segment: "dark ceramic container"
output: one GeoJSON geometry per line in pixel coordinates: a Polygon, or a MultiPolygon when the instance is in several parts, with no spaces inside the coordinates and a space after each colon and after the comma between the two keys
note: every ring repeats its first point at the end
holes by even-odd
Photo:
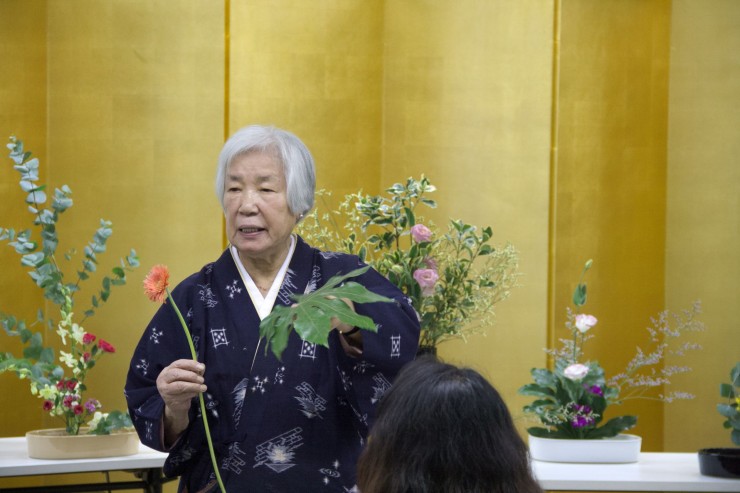
{"type": "Polygon", "coordinates": [[[740,481],[740,448],[708,448],[699,450],[698,455],[700,470],[701,475],[724,477],[729,478],[738,478],[740,481]]]}

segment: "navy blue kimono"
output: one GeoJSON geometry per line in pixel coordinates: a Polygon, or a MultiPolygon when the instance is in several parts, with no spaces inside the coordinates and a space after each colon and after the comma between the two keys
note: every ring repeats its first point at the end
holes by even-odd
{"type": "MultiPolygon", "coordinates": [[[[395,299],[395,303],[356,304],[356,312],[372,317],[379,333],[363,332],[363,352],[358,358],[348,357],[335,330],[330,333],[329,348],[305,342],[293,331],[280,361],[261,344],[255,358],[260,320],[228,248],[219,259],[181,282],[171,293],[189,327],[200,361],[205,363],[206,407],[220,473],[228,492],[348,492],[355,485],[355,466],[373,417],[375,404],[391,384],[400,368],[415,357],[419,335],[418,316],[406,298],[392,283],[372,269],[354,279],[373,292],[395,299]]],[[[127,378],[125,393],[132,419],[143,444],[163,451],[161,427],[164,403],[157,390],[156,379],[161,370],[175,360],[191,358],[184,332],[170,303],[161,306],[146,329],[134,353],[127,378]]],[[[188,493],[217,490],[197,399],[192,402],[189,427],[169,451],[163,472],[168,476],[181,476],[179,491],[188,493]]],[[[297,238],[296,248],[274,305],[291,305],[290,293],[300,294],[319,287],[335,274],[348,272],[362,265],[357,257],[339,253],[318,251],[297,238]]]]}

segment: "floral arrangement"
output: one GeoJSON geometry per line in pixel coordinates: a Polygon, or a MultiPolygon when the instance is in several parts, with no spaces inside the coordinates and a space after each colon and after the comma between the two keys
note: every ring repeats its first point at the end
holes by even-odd
{"type": "Polygon", "coordinates": [[[717,404],[717,411],[726,419],[723,423],[724,428],[731,429],[731,439],[734,444],[740,446],[740,362],[738,362],[730,372],[730,383],[720,383],[720,396],[727,399],[726,403],[717,404]]]}
{"type": "Polygon", "coordinates": [[[583,279],[592,264],[590,259],[584,266],[581,278],[573,294],[574,310],[567,308],[566,328],[571,332],[571,339],[561,339],[562,348],[546,351],[554,360],[554,369],[535,368],[530,371],[534,381],[519,388],[519,394],[536,397],[535,401],[523,408],[525,412],[536,417],[543,426],[527,428],[530,435],[545,438],[592,439],[612,437],[635,426],[637,418],[631,415],[619,416],[603,421],[607,406],[635,398],[654,399],[666,402],[694,398],[691,394],[675,391],[665,395],[650,392],[657,387],[670,384],[673,375],[690,371],[686,366],[659,366],[666,354],[683,355],[690,351],[700,349],[699,345],[685,341],[674,348],[675,341],[684,333],[703,330],[703,324],[695,318],[701,312],[699,303],[677,315],[664,311],[653,321],[653,327],[648,328],[652,350],[644,351],[638,347],[636,354],[627,364],[625,371],[608,379],[598,361],[584,359],[583,346],[593,336],[590,332],[598,322],[595,316],[579,312],[587,301],[587,289],[583,279]]]}
{"type": "Polygon", "coordinates": [[[299,225],[298,232],[310,243],[325,250],[355,254],[395,284],[410,300],[420,317],[421,329],[420,346],[434,348],[443,341],[456,338],[466,338],[491,326],[495,315],[494,305],[508,297],[517,280],[518,254],[511,244],[497,249],[491,243],[493,233],[490,227],[479,228],[459,220],[451,220],[446,231],[442,232],[420,214],[420,206],[435,208],[437,203],[427,196],[437,188],[423,175],[419,180],[409,178],[405,184],[397,183],[385,190],[386,195],[367,195],[360,192],[346,195],[337,210],[323,211],[315,210],[299,225]]]}
{"type": "MultiPolygon", "coordinates": [[[[74,298],[80,287],[97,269],[98,256],[106,250],[106,241],[112,233],[111,223],[104,220],[84,249],[83,257],[74,282],[67,281],[56,257],[58,245],[58,220],[60,215],[72,206],[71,189],[65,185],[55,191],[49,208],[43,208],[47,201],[46,186],[39,184],[39,161],[24,150],[22,141],[12,137],[8,146],[14,167],[21,175],[20,186],[27,195],[26,202],[33,217],[33,224],[39,231],[39,240],[34,239],[30,229],[20,231],[0,227],[0,240],[5,241],[21,256],[20,264],[29,269],[29,275],[51,303],[59,307],[59,319],[48,317],[43,309],[38,309],[36,321],[29,323],[0,311],[0,323],[7,335],[19,337],[24,346],[23,353],[20,357],[7,352],[0,353],[0,372],[14,372],[18,377],[29,381],[31,394],[43,399],[42,409],[52,416],[63,419],[67,434],[77,435],[84,424],[92,434],[108,434],[119,428],[132,426],[128,413],[117,411],[102,414],[99,400],[84,397],[88,374],[102,356],[115,352],[114,346],[84,329],[82,324],[109,298],[112,287],[126,284],[126,272],[138,266],[138,259],[134,250],[112,270],[112,276],[103,276],[101,289],[91,298],[91,304],[79,322],[75,321],[74,298]],[[61,340],[58,360],[53,346],[44,344],[47,332],[54,330],[61,340]],[[38,323],[42,331],[34,331],[30,328],[38,323]]],[[[71,250],[63,255],[68,263],[76,255],[76,250],[71,250]]]]}

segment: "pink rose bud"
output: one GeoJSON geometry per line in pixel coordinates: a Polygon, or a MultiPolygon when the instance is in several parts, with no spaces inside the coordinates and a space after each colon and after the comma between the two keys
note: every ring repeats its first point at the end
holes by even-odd
{"type": "Polygon", "coordinates": [[[413,238],[417,243],[426,242],[430,240],[432,236],[432,232],[429,228],[422,224],[417,224],[412,226],[410,231],[413,238]]]}
{"type": "Polygon", "coordinates": [[[103,351],[109,353],[114,353],[116,348],[106,341],[102,339],[100,339],[98,343],[98,347],[103,351]]]}
{"type": "Polygon", "coordinates": [[[432,269],[417,269],[413,274],[414,279],[415,279],[422,289],[422,296],[431,296],[434,292],[434,287],[438,281],[439,277],[436,271],[432,269]]]}
{"type": "Polygon", "coordinates": [[[594,316],[585,314],[578,314],[575,318],[575,323],[576,327],[581,333],[585,333],[594,326],[597,324],[597,320],[594,316]]]}

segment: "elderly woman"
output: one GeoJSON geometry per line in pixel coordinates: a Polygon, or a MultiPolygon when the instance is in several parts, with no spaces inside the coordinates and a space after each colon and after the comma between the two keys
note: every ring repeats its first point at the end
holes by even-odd
{"type": "Polygon", "coordinates": [[[203,393],[221,477],[228,492],[348,491],[355,485],[355,464],[365,442],[375,403],[390,385],[399,369],[416,355],[419,333],[418,316],[398,289],[373,269],[354,279],[375,293],[394,299],[396,303],[374,303],[354,305],[355,312],[371,317],[378,328],[377,334],[338,324],[330,335],[328,348],[308,343],[292,332],[281,362],[260,347],[259,325],[275,305],[291,305],[290,294],[301,294],[316,289],[337,273],[346,273],[363,265],[356,256],[315,250],[292,232],[296,224],[313,206],[315,182],[314,160],[305,145],[293,134],[273,127],[251,126],[237,131],[224,145],[219,158],[215,188],[223,206],[229,245],[219,259],[184,280],[173,291],[173,298],[186,319],[198,352],[198,361],[193,361],[183,332],[172,306],[162,305],[148,325],[132,357],[125,390],[129,409],[143,444],[170,453],[163,470],[167,476],[182,476],[178,492],[214,491],[217,487],[196,398],[203,393]]]}

